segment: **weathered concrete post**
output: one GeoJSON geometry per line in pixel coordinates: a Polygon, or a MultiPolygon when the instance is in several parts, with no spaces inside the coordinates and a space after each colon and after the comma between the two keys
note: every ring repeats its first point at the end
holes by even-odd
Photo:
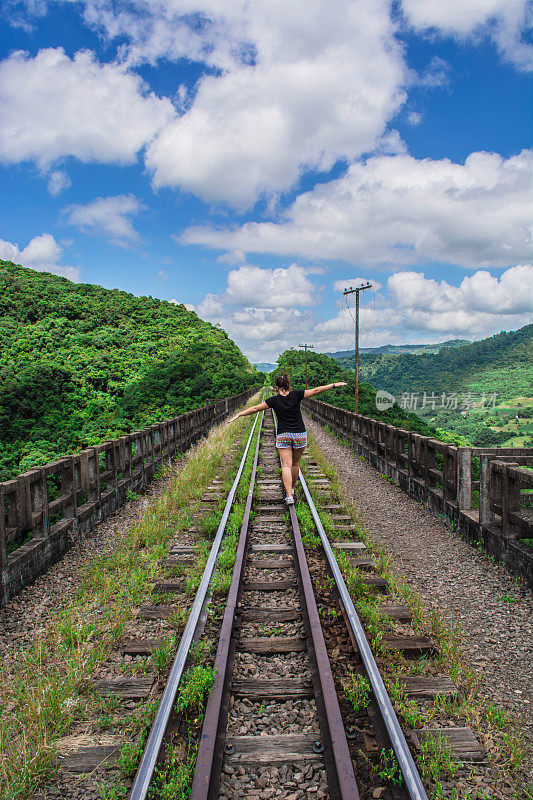
{"type": "Polygon", "coordinates": [[[67,457],[61,460],[61,490],[63,498],[62,508],[63,518],[72,519],[70,530],[71,538],[74,540],[78,538],[77,510],[77,495],[74,470],[74,461],[73,457],[67,457]]]}
{"type": "Polygon", "coordinates": [[[514,538],[518,537],[520,532],[519,527],[513,519],[513,515],[519,512],[520,508],[520,474],[519,465],[514,462],[505,464],[501,464],[503,483],[502,500],[501,498],[502,510],[501,522],[502,528],[502,533],[505,537],[514,538]]]}
{"type": "Polygon", "coordinates": [[[472,455],[471,448],[467,447],[457,447],[457,506],[458,510],[466,510],[471,508],[471,487],[472,483],[471,476],[471,463],[472,455]]]}
{"type": "Polygon", "coordinates": [[[494,525],[494,513],[490,510],[491,496],[491,456],[487,454],[480,454],[480,477],[479,500],[479,523],[483,526],[490,526],[494,525]]]}
{"type": "Polygon", "coordinates": [[[88,456],[87,468],[88,470],[88,501],[95,503],[99,506],[100,496],[100,481],[99,458],[98,448],[94,447],[87,450],[88,456]]]}
{"type": "Polygon", "coordinates": [[[16,516],[15,527],[21,532],[27,532],[30,528],[30,500],[29,477],[32,472],[28,472],[16,477],[16,516]]]}
{"type": "Polygon", "coordinates": [[[31,482],[30,497],[31,495],[31,513],[35,521],[33,527],[35,537],[45,538],[49,537],[48,494],[45,470],[41,468],[34,471],[34,474],[39,474],[39,479],[31,482]]]}

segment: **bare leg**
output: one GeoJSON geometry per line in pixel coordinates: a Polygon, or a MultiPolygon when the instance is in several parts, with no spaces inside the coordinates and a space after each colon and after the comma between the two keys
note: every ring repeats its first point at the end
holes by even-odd
{"type": "Polygon", "coordinates": [[[304,447],[301,448],[293,449],[292,454],[292,466],[291,470],[292,484],[292,492],[293,492],[299,477],[299,463],[305,449],[304,447]]]}
{"type": "Polygon", "coordinates": [[[278,448],[282,464],[282,479],[285,489],[287,497],[292,496],[292,473],[293,453],[292,448],[278,448]]]}

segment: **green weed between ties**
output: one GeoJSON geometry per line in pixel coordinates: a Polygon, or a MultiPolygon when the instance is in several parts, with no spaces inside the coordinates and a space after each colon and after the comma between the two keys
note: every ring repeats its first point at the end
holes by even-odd
{"type": "Polygon", "coordinates": [[[403,784],[403,779],[393,748],[389,750],[383,749],[380,754],[379,764],[376,768],[376,771],[380,778],[387,780],[394,784],[399,786],[403,784]]]}
{"type": "Polygon", "coordinates": [[[189,711],[193,708],[203,714],[204,705],[204,701],[211,688],[214,678],[214,669],[210,666],[204,666],[197,664],[189,669],[185,674],[174,708],[177,713],[183,713],[189,711]]]}
{"type": "Polygon", "coordinates": [[[451,756],[449,745],[442,737],[428,736],[422,739],[420,743],[420,751],[417,760],[421,775],[426,779],[430,779],[434,782],[435,788],[433,797],[438,800],[443,796],[443,788],[442,781],[456,777],[460,765],[458,761],[451,756]]]}
{"type": "Polygon", "coordinates": [[[370,681],[365,677],[358,673],[352,673],[342,680],[343,688],[347,697],[351,703],[356,712],[367,707],[370,701],[370,697],[372,692],[370,681]]]}

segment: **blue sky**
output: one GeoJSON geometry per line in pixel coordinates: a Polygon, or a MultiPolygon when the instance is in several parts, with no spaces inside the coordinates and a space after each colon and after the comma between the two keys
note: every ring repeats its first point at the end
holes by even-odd
{"type": "Polygon", "coordinates": [[[252,360],[272,360],[286,348],[307,340],[324,352],[352,346],[352,317],[342,298],[343,286],[370,279],[374,290],[362,294],[361,338],[363,346],[480,337],[530,323],[533,292],[531,257],[531,72],[533,57],[526,0],[294,0],[290,3],[270,0],[62,0],[4,0],[1,26],[0,97],[4,114],[0,134],[1,204],[0,257],[79,280],[186,303],[203,318],[222,325],[252,360]]]}

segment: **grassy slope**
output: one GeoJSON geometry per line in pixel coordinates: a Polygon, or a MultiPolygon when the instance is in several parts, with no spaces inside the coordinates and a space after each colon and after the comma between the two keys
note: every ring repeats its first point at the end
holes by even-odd
{"type": "Polygon", "coordinates": [[[88,284],[77,284],[47,273],[34,271],[0,260],[0,480],[70,452],[200,406],[210,399],[231,395],[262,382],[263,376],[258,374],[223,330],[203,321],[181,305],[88,284]]]}

